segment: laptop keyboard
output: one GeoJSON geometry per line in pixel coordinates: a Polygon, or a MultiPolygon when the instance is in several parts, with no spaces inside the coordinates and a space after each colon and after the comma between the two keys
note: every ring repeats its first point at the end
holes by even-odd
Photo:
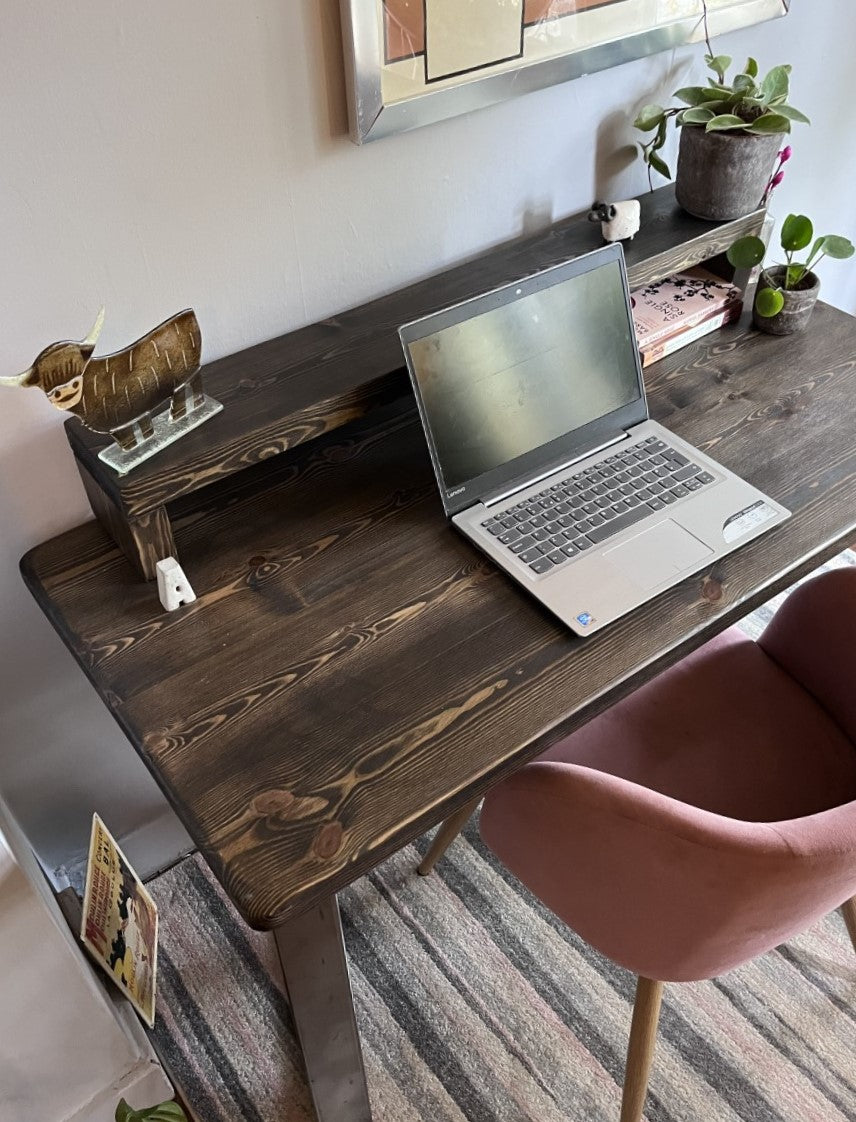
{"type": "Polygon", "coordinates": [[[547,573],[654,513],[713,482],[714,476],[660,439],[652,436],[617,452],[480,523],[503,546],[519,557],[536,574],[547,573]]]}

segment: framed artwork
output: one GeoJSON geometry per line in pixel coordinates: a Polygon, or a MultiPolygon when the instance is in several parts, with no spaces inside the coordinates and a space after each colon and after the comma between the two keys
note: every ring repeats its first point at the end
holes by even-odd
{"type": "MultiPolygon", "coordinates": [[[[421,126],[640,57],[703,39],[702,0],[340,0],[348,81],[351,136],[357,144],[421,126]]],[[[713,36],[786,14],[789,0],[707,0],[709,31],[713,36]]]]}

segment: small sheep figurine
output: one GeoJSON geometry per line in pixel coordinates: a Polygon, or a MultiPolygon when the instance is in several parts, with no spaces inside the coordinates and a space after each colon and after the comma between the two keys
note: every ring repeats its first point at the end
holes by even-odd
{"type": "Polygon", "coordinates": [[[640,228],[640,201],[635,199],[612,203],[595,202],[588,215],[589,221],[601,223],[602,236],[608,243],[633,238],[640,228]]]}

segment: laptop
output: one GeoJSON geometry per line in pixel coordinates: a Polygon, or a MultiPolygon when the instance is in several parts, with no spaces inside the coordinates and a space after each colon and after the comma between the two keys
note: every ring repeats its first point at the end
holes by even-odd
{"type": "Polygon", "coordinates": [[[401,338],[444,509],[454,527],[579,636],[587,636],[790,517],[784,507],[649,417],[633,323],[623,250],[617,242],[400,327],[401,338]]]}

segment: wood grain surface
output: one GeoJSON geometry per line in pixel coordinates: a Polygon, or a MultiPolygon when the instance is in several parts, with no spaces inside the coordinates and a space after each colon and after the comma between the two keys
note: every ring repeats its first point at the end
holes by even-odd
{"type": "Polygon", "coordinates": [[[645,371],[652,415],[792,509],[794,518],[587,640],[576,639],[445,523],[419,426],[408,402],[393,403],[338,431],[223,481],[176,506],[173,524],[185,571],[197,593],[197,603],[169,615],[96,523],[89,523],[30,551],[21,564],[27,584],[162,787],[221,882],[250,925],[270,928],[336,891],[601,710],[854,539],[856,458],[856,320],[820,304],[805,335],[777,340],[742,325],[723,329],[645,371]]]}
{"type": "Polygon", "coordinates": [[[92,511],[105,530],[113,538],[145,580],[152,581],[156,579],[158,561],[177,554],[170,523],[165,507],[157,507],[138,516],[126,516],[78,460],[77,465],[92,511]]]}
{"type": "MultiPolygon", "coordinates": [[[[117,507],[130,516],[139,515],[350,422],[390,400],[410,393],[397,332],[399,325],[603,245],[599,225],[578,214],[536,234],[500,246],[444,272],[320,322],[202,366],[206,391],[226,406],[221,414],[122,478],[96,458],[105,441],[72,419],[66,432],[75,454],[117,507]]],[[[677,206],[671,185],[642,197],[641,231],[625,247],[631,288],[719,254],[741,235],[759,231],[765,212],[759,211],[732,222],[711,223],[692,217],[677,206]]]]}

